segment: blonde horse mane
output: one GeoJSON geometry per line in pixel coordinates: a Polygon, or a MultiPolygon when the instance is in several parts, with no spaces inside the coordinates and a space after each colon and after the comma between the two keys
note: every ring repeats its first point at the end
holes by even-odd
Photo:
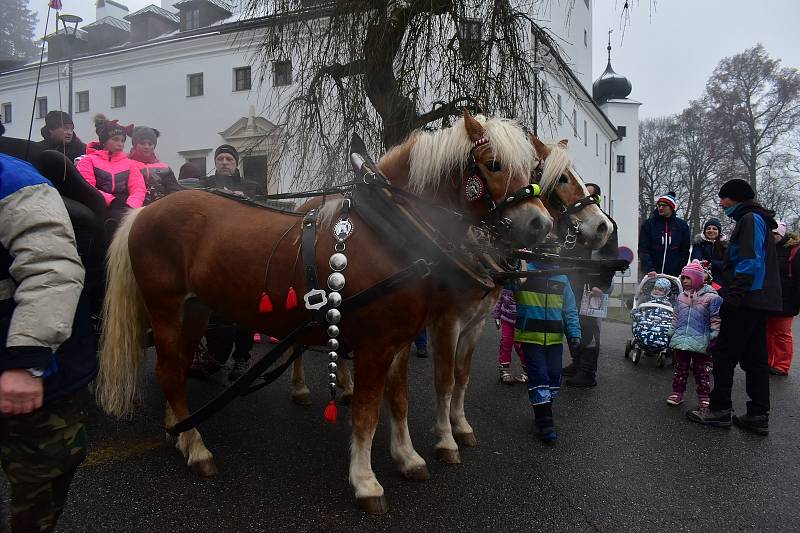
{"type": "MultiPolygon", "coordinates": [[[[544,160],[544,167],[542,171],[542,176],[539,184],[542,192],[542,196],[545,197],[550,194],[558,183],[560,176],[572,167],[572,161],[566,149],[560,144],[548,144],[549,153],[544,160]]],[[[578,180],[585,194],[588,195],[584,182],[573,168],[573,174],[578,180]]]]}
{"type": "MultiPolygon", "coordinates": [[[[409,191],[416,193],[427,191],[435,192],[441,184],[456,171],[462,174],[467,164],[473,143],[468,137],[463,118],[459,118],[452,127],[432,132],[418,131],[411,134],[405,143],[387,152],[385,159],[399,156],[412,143],[409,159],[410,170],[409,177],[409,191]]],[[[529,139],[517,122],[509,119],[499,118],[487,118],[481,114],[474,117],[484,129],[484,136],[488,141],[494,157],[501,161],[509,176],[519,173],[530,174],[534,158],[534,151],[529,139]]]]}

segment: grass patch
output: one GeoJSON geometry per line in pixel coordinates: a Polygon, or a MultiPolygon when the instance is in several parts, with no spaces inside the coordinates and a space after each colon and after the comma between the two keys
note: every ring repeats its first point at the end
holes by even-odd
{"type": "Polygon", "coordinates": [[[616,322],[631,323],[630,312],[627,308],[621,307],[609,307],[607,310],[607,320],[615,321],[616,322]]]}

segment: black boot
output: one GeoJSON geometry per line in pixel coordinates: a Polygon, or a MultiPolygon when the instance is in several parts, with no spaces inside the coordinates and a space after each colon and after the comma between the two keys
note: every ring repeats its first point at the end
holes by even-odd
{"type": "Polygon", "coordinates": [[[768,415],[756,415],[744,414],[746,415],[740,416],[733,415],[732,419],[733,425],[745,430],[765,437],[769,433],[768,420],[768,415]]]}
{"type": "Polygon", "coordinates": [[[549,403],[533,405],[535,420],[535,429],[537,437],[544,442],[548,443],[552,443],[557,440],[557,434],[554,427],[554,420],[552,414],[552,402],[547,402],[549,403]]]}
{"type": "Polygon", "coordinates": [[[570,377],[575,376],[579,369],[579,362],[574,359],[570,364],[563,368],[562,372],[565,377],[570,377]]]}
{"type": "Polygon", "coordinates": [[[571,387],[582,388],[586,388],[595,387],[597,384],[594,374],[588,372],[582,369],[581,369],[572,377],[566,380],[566,385],[571,387]]]}

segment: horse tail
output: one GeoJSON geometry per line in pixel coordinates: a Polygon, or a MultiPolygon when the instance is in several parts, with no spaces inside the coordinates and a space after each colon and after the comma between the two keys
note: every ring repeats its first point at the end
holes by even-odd
{"type": "Polygon", "coordinates": [[[119,227],[108,250],[106,270],[107,280],[106,292],[103,304],[103,326],[100,342],[100,366],[97,382],[97,402],[110,415],[122,416],[129,412],[132,406],[140,376],[141,363],[144,359],[144,344],[147,322],[144,304],[133,272],[129,250],[129,234],[140,210],[134,210],[129,213],[119,227]]]}

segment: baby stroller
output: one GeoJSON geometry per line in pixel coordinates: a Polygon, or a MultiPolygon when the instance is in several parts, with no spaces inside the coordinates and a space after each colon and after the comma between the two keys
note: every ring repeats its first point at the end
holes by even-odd
{"type": "Polygon", "coordinates": [[[671,356],[669,344],[673,318],[673,310],[678,296],[683,289],[678,278],[664,274],[659,274],[653,277],[645,277],[638,286],[634,299],[633,309],[631,310],[633,338],[626,341],[625,358],[629,357],[634,364],[638,364],[643,355],[657,357],[657,366],[663,369],[665,356],[671,356]]]}

